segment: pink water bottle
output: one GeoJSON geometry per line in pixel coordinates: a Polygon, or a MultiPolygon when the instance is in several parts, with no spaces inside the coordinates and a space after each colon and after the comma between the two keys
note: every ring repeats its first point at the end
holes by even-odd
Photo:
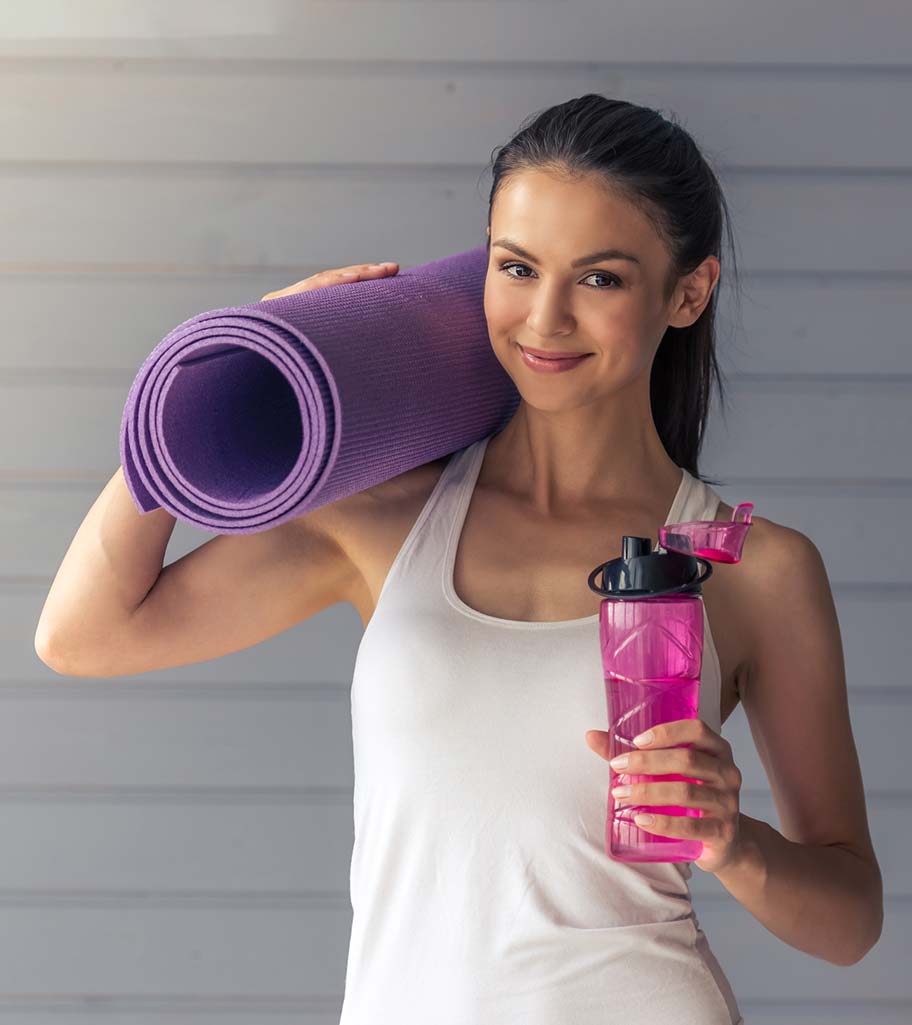
{"type": "MultiPolygon", "coordinates": [[[[652,552],[652,539],[623,535],[621,557],[597,566],[589,576],[589,588],[603,596],[599,614],[599,632],[609,723],[609,758],[638,749],[631,740],[655,724],[698,716],[699,690],[704,635],[702,585],[712,574],[711,561],[738,563],[754,504],[744,502],[735,509],[731,521],[692,521],[667,525],[659,530],[660,548],[652,552]],[[601,572],[601,587],[594,581],[601,572]]],[[[703,842],[651,834],[637,826],[633,818],[647,806],[627,805],[617,808],[609,793],[605,849],[611,858],[625,862],[676,862],[700,859],[703,842]]],[[[698,784],[698,780],[675,773],[652,776],[611,772],[610,784],[684,780],[698,784]]],[[[700,816],[699,810],[675,806],[648,806],[656,814],[700,816]]]]}

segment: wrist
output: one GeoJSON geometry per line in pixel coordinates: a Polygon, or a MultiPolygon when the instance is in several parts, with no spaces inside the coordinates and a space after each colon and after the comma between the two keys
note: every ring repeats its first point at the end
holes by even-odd
{"type": "Polygon", "coordinates": [[[726,865],[715,874],[725,886],[726,880],[748,877],[755,879],[765,878],[766,867],[758,832],[766,825],[760,820],[753,819],[740,812],[739,821],[739,835],[736,852],[726,865]]]}

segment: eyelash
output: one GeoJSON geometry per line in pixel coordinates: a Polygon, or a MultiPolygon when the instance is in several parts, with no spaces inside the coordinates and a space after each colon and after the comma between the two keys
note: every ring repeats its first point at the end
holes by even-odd
{"type": "MultiPolygon", "coordinates": [[[[530,270],[527,265],[517,261],[511,261],[501,265],[499,269],[508,277],[518,281],[525,280],[529,278],[517,277],[506,272],[515,266],[525,267],[530,270]]],[[[621,281],[614,275],[607,272],[597,271],[599,272],[592,272],[586,277],[596,276],[596,275],[604,277],[612,281],[617,287],[621,287],[621,281]]],[[[596,290],[615,290],[604,286],[594,286],[588,285],[584,287],[596,290]]]]}

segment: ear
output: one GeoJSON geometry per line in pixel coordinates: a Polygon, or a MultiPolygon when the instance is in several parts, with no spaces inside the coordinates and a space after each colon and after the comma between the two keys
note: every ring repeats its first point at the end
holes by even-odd
{"type": "Polygon", "coordinates": [[[718,259],[710,255],[680,283],[684,296],[677,308],[673,317],[669,321],[670,326],[679,327],[688,327],[696,321],[708,303],[720,276],[721,267],[718,259]]]}

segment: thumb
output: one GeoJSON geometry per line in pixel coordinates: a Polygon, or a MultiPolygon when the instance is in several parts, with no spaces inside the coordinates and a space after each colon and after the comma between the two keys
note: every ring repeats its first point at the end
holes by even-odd
{"type": "Polygon", "coordinates": [[[607,731],[593,729],[586,732],[585,737],[587,744],[592,748],[600,753],[607,750],[609,735],[607,731]]]}

